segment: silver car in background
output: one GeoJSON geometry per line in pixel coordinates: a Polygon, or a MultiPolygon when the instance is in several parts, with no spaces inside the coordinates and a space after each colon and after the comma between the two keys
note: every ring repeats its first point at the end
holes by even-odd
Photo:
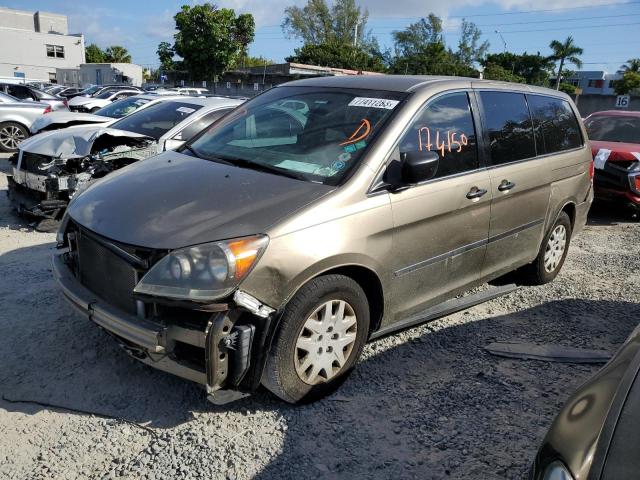
{"type": "Polygon", "coordinates": [[[0,151],[5,152],[16,152],[19,144],[25,139],[30,136],[30,128],[36,119],[47,113],[51,112],[51,106],[46,104],[33,102],[23,102],[7,94],[0,92],[0,151]]]}
{"type": "Polygon", "coordinates": [[[50,105],[52,110],[68,110],[68,103],[66,98],[50,94],[27,85],[8,83],[0,83],[0,91],[16,98],[21,101],[45,103],[50,105]]]}

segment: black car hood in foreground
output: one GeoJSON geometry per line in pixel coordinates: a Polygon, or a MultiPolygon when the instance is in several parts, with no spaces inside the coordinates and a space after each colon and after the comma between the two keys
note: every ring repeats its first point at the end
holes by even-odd
{"type": "Polygon", "coordinates": [[[640,430],[638,426],[640,419],[640,380],[637,375],[640,370],[640,325],[632,333],[614,357],[599,371],[573,394],[555,419],[544,440],[534,464],[532,478],[538,480],[543,478],[544,468],[555,460],[559,460],[566,465],[577,480],[617,480],[639,478],[640,466],[640,430]]]}
{"type": "Polygon", "coordinates": [[[135,246],[163,249],[172,249],[202,243],[261,233],[279,220],[331,191],[332,187],[201,159],[174,152],[167,152],[158,156],[138,162],[105,177],[73,200],[68,208],[68,213],[73,220],[88,229],[110,239],[135,246]]]}

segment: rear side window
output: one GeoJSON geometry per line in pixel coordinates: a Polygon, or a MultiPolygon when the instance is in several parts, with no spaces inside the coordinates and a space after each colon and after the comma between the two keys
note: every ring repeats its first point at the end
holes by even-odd
{"type": "Polygon", "coordinates": [[[534,128],[537,150],[538,154],[548,154],[581,147],[582,141],[579,125],[574,113],[568,102],[561,99],[537,95],[526,95],[533,119],[534,128]]]}
{"type": "Polygon", "coordinates": [[[422,111],[402,139],[399,146],[400,153],[423,151],[429,150],[438,153],[440,157],[436,178],[447,176],[478,169],[477,141],[472,114],[467,93],[461,92],[443,96],[428,104],[422,111]]]}
{"type": "Polygon", "coordinates": [[[479,93],[483,109],[485,127],[489,136],[491,159],[491,165],[498,165],[535,157],[536,153],[533,128],[529,111],[524,94],[508,92],[488,92],[484,91],[479,93]]]}

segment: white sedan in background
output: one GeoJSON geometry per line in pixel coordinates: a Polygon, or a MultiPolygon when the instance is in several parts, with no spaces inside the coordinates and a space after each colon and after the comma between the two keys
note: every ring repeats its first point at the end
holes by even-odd
{"type": "Polygon", "coordinates": [[[127,98],[141,93],[140,90],[128,89],[122,89],[118,90],[106,91],[95,97],[87,97],[77,96],[68,101],[68,107],[72,112],[87,113],[94,113],[98,110],[115,101],[127,98]]]}

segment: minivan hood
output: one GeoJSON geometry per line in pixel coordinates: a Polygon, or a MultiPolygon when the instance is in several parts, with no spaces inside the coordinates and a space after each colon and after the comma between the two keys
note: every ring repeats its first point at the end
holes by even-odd
{"type": "Polygon", "coordinates": [[[270,226],[313,201],[332,191],[335,187],[303,181],[268,173],[223,164],[173,152],[166,152],[155,157],[134,163],[103,178],[72,201],[67,210],[68,215],[81,226],[110,239],[134,246],[162,249],[173,249],[191,245],[266,232],[270,226]]]}

